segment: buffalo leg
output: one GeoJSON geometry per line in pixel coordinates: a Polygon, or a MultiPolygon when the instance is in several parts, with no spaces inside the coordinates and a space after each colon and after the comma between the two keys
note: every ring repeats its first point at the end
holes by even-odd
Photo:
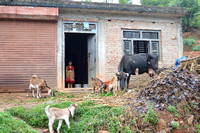
{"type": "Polygon", "coordinates": [[[135,73],[136,77],[137,87],[138,90],[139,88],[139,75],[138,77],[139,73],[139,69],[137,67],[135,73]]]}
{"type": "Polygon", "coordinates": [[[129,76],[127,78],[127,89],[129,89],[129,85],[130,77],[130,73],[129,76]]]}

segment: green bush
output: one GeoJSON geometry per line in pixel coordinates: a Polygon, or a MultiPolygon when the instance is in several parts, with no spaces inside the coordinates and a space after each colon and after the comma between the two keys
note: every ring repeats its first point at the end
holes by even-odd
{"type": "MultiPolygon", "coordinates": [[[[98,132],[99,129],[106,129],[110,131],[111,132],[117,132],[119,127],[120,127],[120,121],[118,117],[123,114],[123,109],[120,107],[113,107],[113,108],[101,105],[95,105],[94,102],[95,101],[87,100],[79,104],[78,105],[78,110],[76,110],[74,118],[70,118],[70,128],[69,130],[65,122],[64,121],[62,125],[60,131],[63,133],[63,132],[67,132],[71,133],[71,132],[75,133],[88,132],[98,132]]],[[[12,108],[8,111],[13,115],[17,116],[21,118],[32,126],[35,127],[48,128],[48,119],[45,113],[44,108],[48,105],[46,104],[42,105],[39,105],[31,109],[23,109],[22,107],[18,107],[12,108]]],[[[67,101],[68,102],[58,103],[50,106],[53,107],[66,108],[72,104],[71,102],[67,101]]],[[[53,126],[54,130],[56,130],[58,125],[58,120],[56,120],[53,126]]],[[[128,128],[123,129],[127,131],[128,131],[128,128]]]]}
{"type": "Polygon", "coordinates": [[[197,133],[200,133],[200,124],[199,124],[195,125],[195,126],[197,133]]]}
{"type": "Polygon", "coordinates": [[[179,127],[179,123],[178,123],[174,121],[170,124],[172,124],[172,128],[177,129],[179,127]]]}
{"type": "Polygon", "coordinates": [[[180,114],[179,113],[174,106],[169,105],[167,109],[168,109],[168,111],[175,114],[175,116],[180,117],[180,114]]]}
{"type": "Polygon", "coordinates": [[[37,133],[37,132],[29,127],[29,125],[28,125],[23,121],[16,119],[13,118],[9,112],[0,112],[0,133],[37,133]]]}
{"type": "Polygon", "coordinates": [[[192,47],[195,42],[195,39],[191,38],[186,38],[188,39],[183,39],[183,44],[188,46],[191,47],[192,47]]]}
{"type": "Polygon", "coordinates": [[[151,104],[149,105],[147,114],[142,114],[141,117],[143,117],[143,122],[150,122],[154,124],[154,125],[158,123],[159,119],[158,118],[158,114],[155,113],[153,104],[149,103],[151,104]]]}
{"type": "Polygon", "coordinates": [[[192,51],[200,51],[200,45],[197,45],[192,47],[192,51]]]}

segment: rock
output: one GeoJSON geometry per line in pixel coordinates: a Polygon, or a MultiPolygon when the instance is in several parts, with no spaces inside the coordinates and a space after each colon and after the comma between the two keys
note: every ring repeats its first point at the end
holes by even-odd
{"type": "Polygon", "coordinates": [[[43,131],[44,133],[48,133],[48,129],[43,129],[43,131]]]}
{"type": "Polygon", "coordinates": [[[181,126],[183,126],[184,122],[182,121],[180,121],[179,124],[181,126]]]}
{"type": "Polygon", "coordinates": [[[111,133],[109,131],[103,130],[99,130],[99,132],[97,133],[111,133]]]}
{"type": "Polygon", "coordinates": [[[158,133],[166,133],[166,130],[162,130],[158,133]]]}
{"type": "Polygon", "coordinates": [[[166,127],[166,122],[162,119],[161,118],[156,126],[156,130],[159,131],[164,130],[166,127]]]}
{"type": "Polygon", "coordinates": [[[166,131],[166,133],[171,133],[171,128],[168,128],[164,131],[166,131]]]}
{"type": "Polygon", "coordinates": [[[192,115],[188,117],[186,121],[187,121],[188,125],[192,125],[194,119],[194,115],[192,115]]]}

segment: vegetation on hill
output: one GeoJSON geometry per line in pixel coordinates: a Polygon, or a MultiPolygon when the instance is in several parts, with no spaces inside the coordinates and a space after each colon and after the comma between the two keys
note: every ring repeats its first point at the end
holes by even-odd
{"type": "Polygon", "coordinates": [[[200,0],[141,0],[142,5],[160,6],[179,7],[182,7],[187,8],[188,12],[187,13],[182,19],[182,27],[184,32],[187,32],[191,29],[189,28],[200,28],[200,10],[199,6],[200,4],[200,0]]]}

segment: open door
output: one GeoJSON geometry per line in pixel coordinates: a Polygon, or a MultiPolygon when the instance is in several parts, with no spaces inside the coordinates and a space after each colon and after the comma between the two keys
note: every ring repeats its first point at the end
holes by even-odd
{"type": "Polygon", "coordinates": [[[93,34],[89,36],[88,37],[88,86],[91,87],[91,79],[92,77],[96,77],[96,36],[97,35],[93,34]]]}

